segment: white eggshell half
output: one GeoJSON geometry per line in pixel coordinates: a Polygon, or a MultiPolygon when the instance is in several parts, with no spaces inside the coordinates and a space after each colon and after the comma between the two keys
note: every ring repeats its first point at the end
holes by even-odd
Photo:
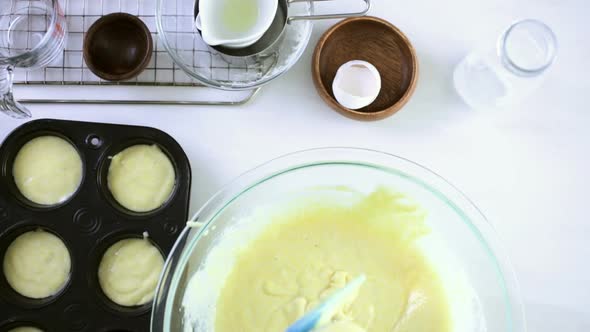
{"type": "Polygon", "coordinates": [[[375,101],[381,89],[381,78],[379,72],[371,63],[360,60],[353,60],[342,65],[337,72],[332,85],[334,96],[339,103],[346,108],[351,109],[359,109],[369,105],[375,101]]]}

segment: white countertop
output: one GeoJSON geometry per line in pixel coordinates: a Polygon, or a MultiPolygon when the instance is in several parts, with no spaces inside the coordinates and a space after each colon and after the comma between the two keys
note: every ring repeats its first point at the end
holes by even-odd
{"type": "MultiPolygon", "coordinates": [[[[258,98],[248,105],[237,107],[65,106],[31,105],[35,118],[56,118],[153,126],[166,131],[178,140],[190,158],[194,176],[191,214],[222,185],[239,174],[269,159],[292,151],[323,146],[352,146],[376,149],[402,156],[429,167],[463,190],[483,211],[498,230],[511,257],[522,288],[530,331],[590,331],[590,220],[587,213],[590,163],[588,148],[590,141],[590,112],[585,101],[590,90],[590,46],[588,42],[590,2],[585,0],[417,0],[407,1],[375,0],[370,14],[390,20],[409,36],[418,52],[421,72],[416,92],[410,102],[396,115],[380,122],[364,123],[345,118],[328,108],[315,92],[310,73],[311,52],[318,38],[333,22],[317,22],[310,46],[300,62],[287,74],[264,88],[258,98]],[[453,91],[451,76],[453,67],[478,40],[493,39],[513,20],[526,17],[539,18],[553,28],[559,41],[558,59],[540,89],[521,106],[509,110],[481,113],[469,110],[453,91]]],[[[23,122],[0,117],[0,140],[23,122]]]]}

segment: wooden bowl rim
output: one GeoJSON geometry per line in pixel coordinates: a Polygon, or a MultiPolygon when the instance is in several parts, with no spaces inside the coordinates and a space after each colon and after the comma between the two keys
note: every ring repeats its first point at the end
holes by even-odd
{"type": "Polygon", "coordinates": [[[406,35],[398,28],[390,22],[378,17],[370,16],[365,16],[361,17],[355,17],[346,19],[339,22],[326,31],[319,40],[314,51],[313,58],[313,79],[317,88],[321,89],[320,94],[327,103],[335,109],[344,114],[359,119],[382,119],[395,113],[404,106],[412,95],[417,85],[418,73],[418,61],[416,52],[412,44],[406,35]],[[401,97],[390,106],[382,110],[374,112],[365,112],[349,109],[344,107],[335,100],[324,85],[321,78],[319,64],[323,48],[327,41],[335,31],[348,24],[358,23],[360,21],[366,21],[383,25],[389,30],[400,37],[410,52],[411,56],[411,77],[409,85],[401,97]]]}

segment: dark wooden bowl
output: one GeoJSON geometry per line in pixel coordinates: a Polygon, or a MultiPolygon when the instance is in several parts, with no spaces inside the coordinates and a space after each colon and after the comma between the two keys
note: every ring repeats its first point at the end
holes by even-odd
{"type": "Polygon", "coordinates": [[[382,19],[374,17],[358,17],[344,20],[333,26],[322,36],[317,45],[313,56],[312,69],[313,79],[317,90],[321,97],[335,110],[348,117],[359,120],[378,120],[393,115],[405,105],[415,90],[418,76],[418,65],[416,53],[408,38],[397,28],[390,23],[382,19]],[[373,103],[361,109],[353,110],[344,107],[337,102],[333,95],[332,84],[337,71],[341,65],[352,60],[362,60],[372,63],[378,70],[381,76],[382,86],[380,93],[373,103]]]}
{"type": "Polygon", "coordinates": [[[84,59],[89,69],[100,78],[110,81],[119,81],[131,79],[140,74],[147,66],[151,58],[153,50],[153,40],[149,30],[142,20],[135,16],[125,13],[114,13],[102,17],[93,24],[85,35],[83,50],[84,59]]]}

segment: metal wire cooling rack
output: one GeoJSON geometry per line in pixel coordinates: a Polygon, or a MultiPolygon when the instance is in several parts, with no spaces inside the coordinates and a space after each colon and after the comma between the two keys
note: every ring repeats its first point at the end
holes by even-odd
{"type": "MultiPolygon", "coordinates": [[[[156,0],[61,0],[68,26],[67,44],[62,56],[47,67],[36,71],[16,70],[15,75],[15,83],[19,86],[14,90],[22,103],[66,103],[139,104],[223,105],[238,105],[246,103],[254,97],[258,89],[244,92],[221,91],[206,87],[177,67],[158,39],[155,14],[156,0]],[[84,34],[96,20],[102,16],[116,12],[126,12],[137,16],[142,19],[152,33],[154,44],[154,53],[148,66],[139,76],[132,80],[123,82],[111,82],[100,79],[89,70],[83,59],[83,44],[84,34]],[[48,87],[45,89],[29,89],[28,87],[48,87]],[[34,90],[32,94],[27,90],[34,90]]],[[[220,63],[216,61],[202,61],[215,72],[222,73],[241,69],[234,64],[220,63]]],[[[212,56],[208,50],[196,50],[192,46],[193,52],[198,52],[201,57],[212,56]]],[[[177,0],[169,0],[172,6],[177,0]]]]}

